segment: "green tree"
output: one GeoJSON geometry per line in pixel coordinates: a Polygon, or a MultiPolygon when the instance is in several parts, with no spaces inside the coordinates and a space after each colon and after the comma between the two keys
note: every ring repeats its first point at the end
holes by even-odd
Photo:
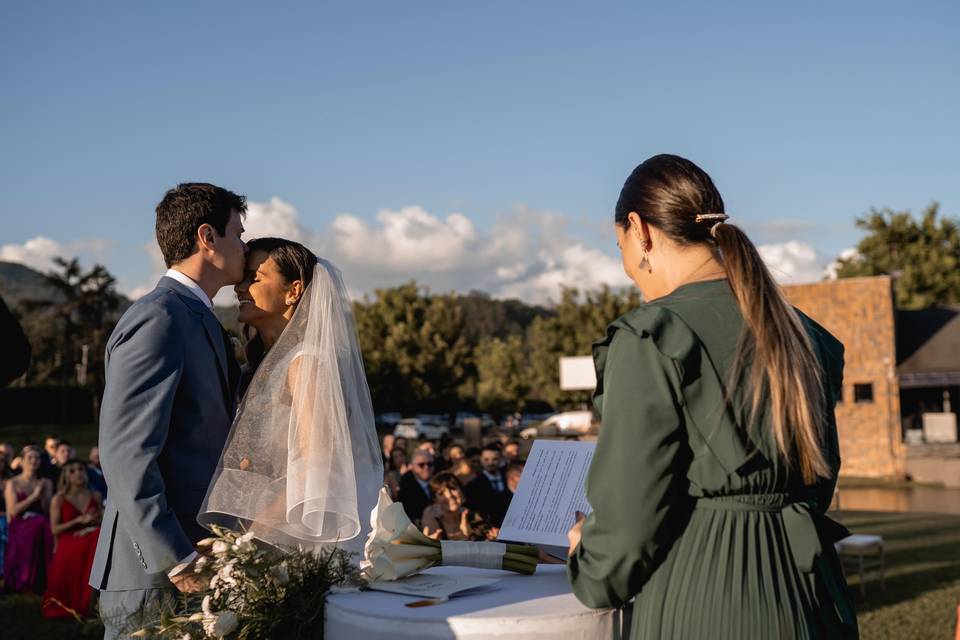
{"type": "Polygon", "coordinates": [[[886,208],[881,210],[871,209],[870,213],[856,220],[857,227],[868,233],[859,243],[856,255],[838,261],[837,277],[849,277],[883,275],[895,276],[894,290],[897,307],[912,309],[960,303],[960,224],[956,218],[938,217],[939,205],[935,202],[926,208],[918,221],[909,211],[897,212],[886,208]]]}
{"type": "Polygon", "coordinates": [[[45,280],[50,289],[46,299],[21,302],[24,329],[32,346],[32,363],[27,375],[27,383],[79,384],[91,388],[94,401],[93,412],[97,415],[104,384],[104,352],[106,341],[118,318],[118,311],[123,299],[116,291],[114,278],[104,266],[98,264],[85,271],[76,259],[54,258],[57,268],[44,275],[45,280]]]}
{"type": "Polygon", "coordinates": [[[453,411],[459,404],[462,388],[467,382],[472,366],[471,350],[464,335],[464,322],[461,308],[452,295],[433,295],[413,282],[394,288],[377,290],[373,299],[355,305],[356,320],[368,378],[376,409],[380,411],[394,410],[405,411],[426,410],[453,411]]]}
{"type": "Polygon", "coordinates": [[[465,295],[458,296],[457,300],[462,309],[465,323],[465,334],[470,344],[476,346],[485,338],[494,337],[505,338],[511,335],[522,335],[535,317],[552,314],[549,310],[539,306],[531,306],[515,299],[500,300],[492,298],[487,292],[472,291],[465,295]]]}
{"type": "Polygon", "coordinates": [[[530,391],[530,378],[527,364],[529,360],[526,347],[522,336],[515,334],[502,339],[497,337],[483,338],[474,350],[477,376],[477,400],[479,408],[499,415],[522,410],[526,399],[530,391]]]}
{"type": "Polygon", "coordinates": [[[568,288],[563,290],[561,300],[552,316],[535,318],[527,331],[526,338],[530,360],[530,383],[532,396],[545,401],[556,407],[565,408],[575,407],[588,401],[591,393],[562,391],[559,386],[559,358],[563,356],[592,355],[592,342],[604,337],[607,325],[640,303],[638,290],[632,289],[616,292],[606,286],[599,290],[586,293],[583,303],[578,289],[568,288]]]}

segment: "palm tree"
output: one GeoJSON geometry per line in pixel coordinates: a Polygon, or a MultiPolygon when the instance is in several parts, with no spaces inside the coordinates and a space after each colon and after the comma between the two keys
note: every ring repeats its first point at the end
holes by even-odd
{"type": "Polygon", "coordinates": [[[62,301],[49,303],[53,306],[58,327],[59,378],[61,383],[72,381],[75,374],[77,383],[90,387],[93,392],[94,416],[98,415],[99,399],[103,390],[103,354],[106,340],[116,321],[116,313],[122,300],[115,288],[116,280],[103,265],[96,264],[88,271],[84,272],[76,258],[68,260],[58,257],[53,260],[59,268],[46,274],[46,281],[59,295],[62,301]]]}

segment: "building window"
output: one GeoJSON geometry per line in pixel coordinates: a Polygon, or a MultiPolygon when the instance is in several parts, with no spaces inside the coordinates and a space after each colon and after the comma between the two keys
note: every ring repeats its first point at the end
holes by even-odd
{"type": "Polygon", "coordinates": [[[861,384],[854,384],[854,401],[857,403],[872,403],[874,400],[872,383],[863,383],[861,384]]]}

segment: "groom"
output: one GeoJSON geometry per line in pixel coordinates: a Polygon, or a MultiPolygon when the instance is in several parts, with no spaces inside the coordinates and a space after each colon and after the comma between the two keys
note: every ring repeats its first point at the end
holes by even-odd
{"type": "Polygon", "coordinates": [[[168,191],[156,209],[156,236],[168,270],[155,289],[135,302],[120,319],[106,346],[106,383],[100,416],[99,441],[101,464],[110,491],[89,583],[101,591],[100,604],[108,638],[117,638],[137,629],[142,612],[156,607],[176,589],[187,593],[204,588],[192,574],[195,544],[207,535],[195,519],[226,439],[235,411],[235,396],[239,370],[228,338],[212,311],[212,299],[221,287],[238,283],[243,277],[246,247],[241,238],[246,199],[218,186],[188,182],[168,191]]]}

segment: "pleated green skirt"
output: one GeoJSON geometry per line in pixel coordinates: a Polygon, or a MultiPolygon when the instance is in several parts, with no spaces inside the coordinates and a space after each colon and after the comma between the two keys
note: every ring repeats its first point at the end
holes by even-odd
{"type": "Polygon", "coordinates": [[[685,529],[637,597],[633,607],[632,638],[690,638],[735,639],[756,638],[811,639],[856,637],[855,620],[849,627],[853,611],[842,611],[830,589],[830,580],[841,574],[832,545],[821,549],[813,570],[805,570],[796,556],[802,545],[817,544],[816,540],[799,541],[792,521],[785,522],[781,496],[777,494],[728,496],[722,500],[731,502],[729,509],[706,500],[700,508],[695,508],[685,529]]]}

